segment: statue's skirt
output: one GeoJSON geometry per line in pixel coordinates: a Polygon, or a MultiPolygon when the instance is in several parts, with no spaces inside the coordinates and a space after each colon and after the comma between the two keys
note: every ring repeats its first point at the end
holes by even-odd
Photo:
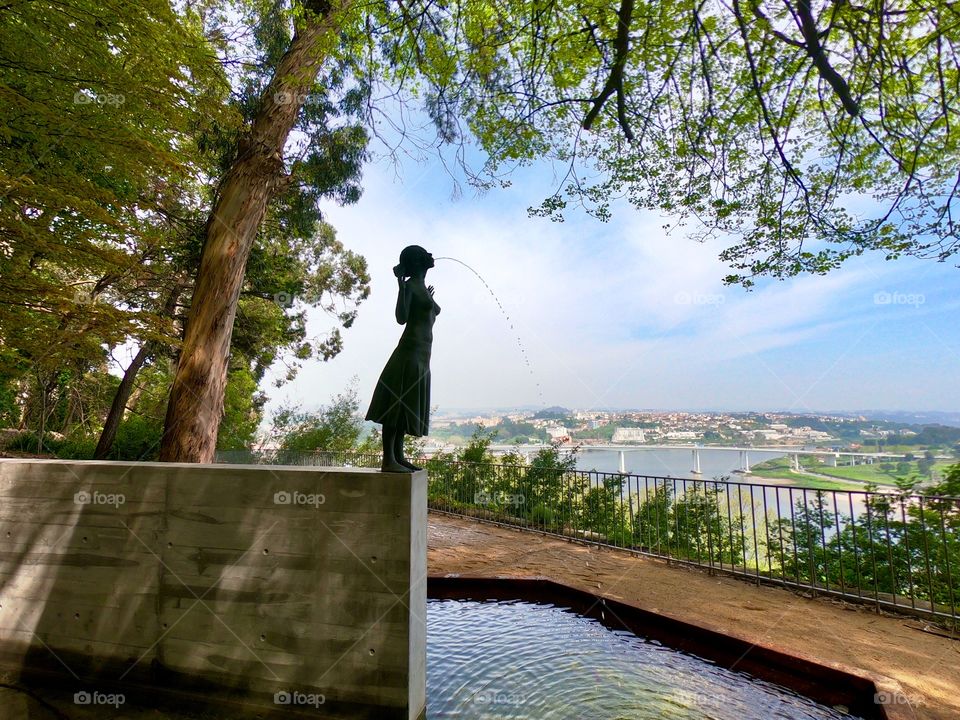
{"type": "Polygon", "coordinates": [[[421,437],[428,434],[430,402],[430,366],[431,342],[416,342],[401,338],[400,342],[385,365],[375,389],[371,403],[366,415],[367,420],[396,427],[404,434],[421,437]]]}

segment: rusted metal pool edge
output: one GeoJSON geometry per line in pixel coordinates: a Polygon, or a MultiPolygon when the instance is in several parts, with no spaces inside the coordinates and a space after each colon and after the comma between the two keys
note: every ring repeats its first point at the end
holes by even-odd
{"type": "Polygon", "coordinates": [[[880,720],[912,720],[917,717],[898,680],[842,664],[809,658],[770,644],[759,644],[701,623],[693,623],[574,587],[543,576],[481,576],[452,574],[428,576],[428,597],[434,599],[520,600],[558,605],[595,619],[614,629],[623,629],[714,662],[719,666],[747,673],[755,677],[781,685],[827,706],[845,706],[853,713],[865,718],[880,720]]]}

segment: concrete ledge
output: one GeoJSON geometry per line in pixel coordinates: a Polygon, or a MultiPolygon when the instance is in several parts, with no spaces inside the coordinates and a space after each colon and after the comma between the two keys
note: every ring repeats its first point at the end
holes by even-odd
{"type": "Polygon", "coordinates": [[[425,711],[426,473],[397,474],[365,469],[272,466],[52,461],[8,459],[0,464],[0,660],[24,674],[58,672],[81,692],[121,686],[195,691],[275,710],[306,710],[313,716],[417,719],[425,711]]]}

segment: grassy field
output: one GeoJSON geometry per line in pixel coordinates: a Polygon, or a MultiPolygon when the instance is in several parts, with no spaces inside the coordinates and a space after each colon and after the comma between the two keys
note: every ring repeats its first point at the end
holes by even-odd
{"type": "Polygon", "coordinates": [[[799,473],[791,470],[790,460],[784,458],[779,458],[752,466],[752,476],[762,480],[763,478],[787,480],[798,487],[813,489],[832,490],[853,490],[862,489],[862,485],[855,482],[845,481],[839,478],[835,480],[825,478],[813,477],[809,474],[799,473]]]}
{"type": "Polygon", "coordinates": [[[882,443],[878,449],[877,445],[871,442],[865,442],[859,447],[859,451],[871,453],[877,452],[901,454],[911,453],[918,456],[922,455],[927,449],[931,450],[936,454],[949,454],[950,450],[949,446],[925,446],[894,444],[890,444],[882,443]]]}
{"type": "MultiPolygon", "coordinates": [[[[834,467],[821,464],[809,466],[811,471],[838,478],[873,483],[880,485],[895,485],[897,478],[904,476],[895,469],[891,470],[884,470],[878,462],[871,465],[843,466],[834,467]]],[[[933,467],[934,477],[942,477],[945,468],[951,463],[944,461],[938,461],[933,467]]],[[[926,477],[919,474],[918,462],[909,462],[910,469],[905,475],[908,477],[926,477]]]]}
{"type": "MultiPolygon", "coordinates": [[[[834,467],[825,464],[817,458],[801,456],[800,461],[803,468],[810,472],[829,476],[840,481],[848,481],[834,487],[825,487],[819,489],[845,489],[858,488],[867,483],[890,486],[895,485],[898,478],[903,476],[916,477],[920,475],[917,461],[909,462],[909,471],[905,473],[898,472],[895,464],[893,469],[883,469],[880,463],[864,465],[834,467]]],[[[779,458],[755,465],[752,469],[754,474],[760,477],[784,479],[801,482],[808,487],[814,487],[806,483],[814,480],[821,480],[825,483],[833,482],[822,478],[812,478],[808,475],[792,471],[789,458],[779,458]]],[[[942,476],[944,469],[950,465],[950,461],[939,461],[933,466],[934,476],[942,476]]]]}

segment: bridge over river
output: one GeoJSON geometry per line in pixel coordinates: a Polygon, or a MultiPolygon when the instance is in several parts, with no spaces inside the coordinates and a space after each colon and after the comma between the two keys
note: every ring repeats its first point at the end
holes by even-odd
{"type": "MultiPolygon", "coordinates": [[[[687,450],[691,452],[692,474],[701,475],[700,451],[738,452],[739,456],[738,461],[738,471],[746,474],[751,472],[751,454],[756,458],[763,455],[788,456],[791,460],[791,465],[794,470],[801,471],[800,456],[814,456],[820,458],[828,466],[846,465],[851,466],[889,461],[901,461],[906,459],[907,454],[897,453],[871,452],[790,446],[741,447],[735,446],[678,444],[654,445],[608,444],[586,444],[579,446],[579,453],[589,453],[593,451],[618,452],[620,459],[620,473],[626,473],[626,453],[633,453],[663,450],[687,450]]],[[[494,444],[489,447],[493,452],[519,452],[528,456],[545,447],[543,444],[518,444],[514,445],[494,444]]],[[[949,456],[938,456],[937,459],[949,459],[949,456]]],[[[570,450],[574,449],[575,445],[566,445],[570,450]]]]}

